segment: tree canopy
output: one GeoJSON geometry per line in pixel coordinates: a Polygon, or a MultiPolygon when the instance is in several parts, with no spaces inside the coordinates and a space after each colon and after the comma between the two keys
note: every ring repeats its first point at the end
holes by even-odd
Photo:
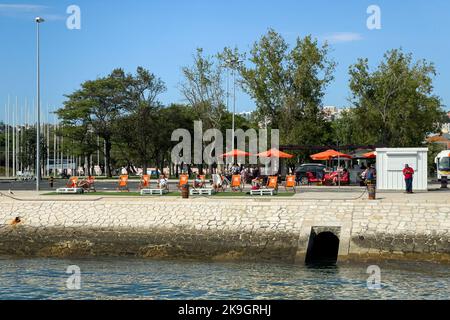
{"type": "Polygon", "coordinates": [[[433,79],[436,74],[435,65],[424,60],[414,62],[411,54],[407,54],[399,49],[387,51],[379,66],[371,72],[368,59],[361,59],[349,68],[350,80],[349,86],[351,93],[350,100],[353,108],[347,118],[355,132],[352,136],[355,140],[364,143],[378,143],[392,147],[409,147],[422,145],[427,134],[438,131],[444,116],[440,98],[433,93],[433,79]]]}

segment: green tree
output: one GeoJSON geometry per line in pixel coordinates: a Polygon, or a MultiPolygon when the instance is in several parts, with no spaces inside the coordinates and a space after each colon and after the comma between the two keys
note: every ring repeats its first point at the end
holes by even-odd
{"type": "MultiPolygon", "coordinates": [[[[123,141],[127,146],[126,151],[132,155],[138,164],[144,168],[147,168],[151,160],[155,155],[155,138],[161,133],[161,126],[165,126],[157,121],[162,104],[157,100],[158,96],[166,90],[164,82],[146,69],[138,67],[135,75],[127,75],[126,88],[127,96],[125,106],[127,113],[116,122],[117,131],[123,141]]],[[[129,164],[131,159],[127,159],[129,164]]]]}
{"type": "Polygon", "coordinates": [[[111,177],[111,152],[113,135],[114,123],[125,112],[125,103],[127,100],[127,93],[126,88],[128,80],[127,77],[122,69],[115,69],[110,75],[94,80],[87,81],[81,84],[81,88],[68,96],[64,103],[64,107],[59,109],[57,113],[64,125],[73,126],[89,126],[93,132],[105,141],[106,176],[111,177]]]}
{"type": "Polygon", "coordinates": [[[259,41],[254,44],[247,64],[241,64],[240,69],[243,89],[253,98],[256,104],[259,122],[269,123],[270,128],[280,128],[281,142],[287,144],[308,144],[323,143],[329,136],[329,127],[323,113],[322,106],[322,100],[326,88],[333,79],[333,72],[336,64],[328,57],[329,50],[327,44],[320,46],[310,35],[303,38],[298,38],[292,50],[281,35],[271,29],[259,41]]]}
{"type": "Polygon", "coordinates": [[[405,54],[401,49],[388,51],[380,65],[371,73],[367,59],[359,59],[357,63],[350,67],[350,79],[351,101],[354,107],[355,124],[360,132],[362,142],[372,144],[378,143],[392,147],[411,147],[423,144],[425,138],[428,133],[437,131],[444,115],[441,105],[440,98],[433,93],[433,79],[436,74],[434,65],[424,60],[413,62],[412,54],[405,54]]]}
{"type": "Polygon", "coordinates": [[[92,174],[92,169],[93,165],[91,162],[91,156],[100,148],[97,144],[97,137],[93,129],[91,124],[87,122],[82,122],[78,124],[67,121],[64,126],[60,127],[57,131],[57,135],[64,137],[65,141],[63,147],[65,152],[69,151],[71,155],[83,158],[81,159],[86,159],[87,174],[90,175],[92,174]]]}
{"type": "Polygon", "coordinates": [[[219,60],[203,54],[203,49],[198,48],[194,57],[194,62],[192,66],[182,68],[182,72],[184,79],[181,85],[181,93],[192,108],[197,118],[203,121],[203,126],[205,129],[214,128],[219,128],[222,117],[225,111],[224,96],[224,91],[222,87],[223,68],[219,60]]]}
{"type": "Polygon", "coordinates": [[[360,134],[361,126],[358,125],[357,120],[352,109],[348,109],[341,112],[340,117],[336,119],[331,122],[332,133],[332,137],[330,140],[334,141],[339,141],[339,144],[343,145],[360,144],[364,142],[360,134]]]}

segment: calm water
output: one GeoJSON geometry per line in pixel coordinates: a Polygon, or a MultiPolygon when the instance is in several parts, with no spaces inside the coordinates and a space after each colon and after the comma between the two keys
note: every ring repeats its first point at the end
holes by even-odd
{"type": "Polygon", "coordinates": [[[140,259],[118,258],[106,259],[102,258],[73,260],[53,259],[12,259],[0,258],[0,299],[450,299],[450,266],[435,264],[395,262],[380,264],[382,289],[376,290],[368,290],[366,281],[369,276],[366,272],[367,264],[347,264],[330,267],[314,268],[303,266],[283,264],[235,263],[220,263],[173,261],[156,261],[140,259]],[[81,270],[81,290],[67,290],[66,281],[69,276],[66,272],[68,265],[78,265],[81,270]]]}

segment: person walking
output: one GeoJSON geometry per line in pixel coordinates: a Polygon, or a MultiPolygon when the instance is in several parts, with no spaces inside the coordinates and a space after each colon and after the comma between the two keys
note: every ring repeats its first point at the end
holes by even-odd
{"type": "Polygon", "coordinates": [[[412,194],[413,192],[412,188],[413,182],[414,169],[407,164],[405,164],[405,166],[403,170],[403,173],[405,181],[406,189],[406,193],[408,193],[412,194]]]}

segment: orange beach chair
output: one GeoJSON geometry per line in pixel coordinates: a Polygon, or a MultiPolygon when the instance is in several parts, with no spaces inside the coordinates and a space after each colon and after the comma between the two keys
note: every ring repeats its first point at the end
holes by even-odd
{"type": "Polygon", "coordinates": [[[78,183],[78,187],[83,188],[85,192],[89,192],[91,191],[96,192],[95,185],[95,179],[93,176],[89,176],[85,178],[85,179],[78,183]]]}
{"type": "Polygon", "coordinates": [[[181,174],[179,178],[179,182],[177,187],[181,190],[181,187],[184,185],[188,184],[188,182],[189,176],[186,174],[181,174]]]}
{"type": "Polygon", "coordinates": [[[95,177],[93,176],[88,176],[87,181],[89,184],[89,191],[93,191],[96,192],[95,185],[95,177]]]}
{"type": "Polygon", "coordinates": [[[233,175],[232,177],[231,186],[231,190],[233,191],[237,191],[238,189],[241,193],[243,191],[242,188],[241,180],[241,176],[239,175],[233,175]]]}
{"type": "Polygon", "coordinates": [[[150,186],[150,175],[146,175],[148,174],[141,176],[141,180],[139,185],[139,189],[149,188],[150,186]]]}
{"type": "Polygon", "coordinates": [[[69,188],[76,188],[78,185],[78,177],[72,176],[74,177],[70,177],[69,180],[66,185],[69,188]]]}
{"type": "Polygon", "coordinates": [[[278,177],[276,176],[269,176],[268,179],[267,183],[266,188],[271,189],[277,190],[278,188],[278,177]]]}
{"type": "Polygon", "coordinates": [[[286,176],[285,187],[285,188],[287,192],[288,188],[292,188],[295,194],[296,190],[295,187],[296,183],[295,179],[295,175],[288,175],[286,176]]]}
{"type": "Polygon", "coordinates": [[[125,190],[129,192],[128,183],[128,175],[121,175],[119,178],[117,189],[117,191],[123,191],[125,190]]]}

